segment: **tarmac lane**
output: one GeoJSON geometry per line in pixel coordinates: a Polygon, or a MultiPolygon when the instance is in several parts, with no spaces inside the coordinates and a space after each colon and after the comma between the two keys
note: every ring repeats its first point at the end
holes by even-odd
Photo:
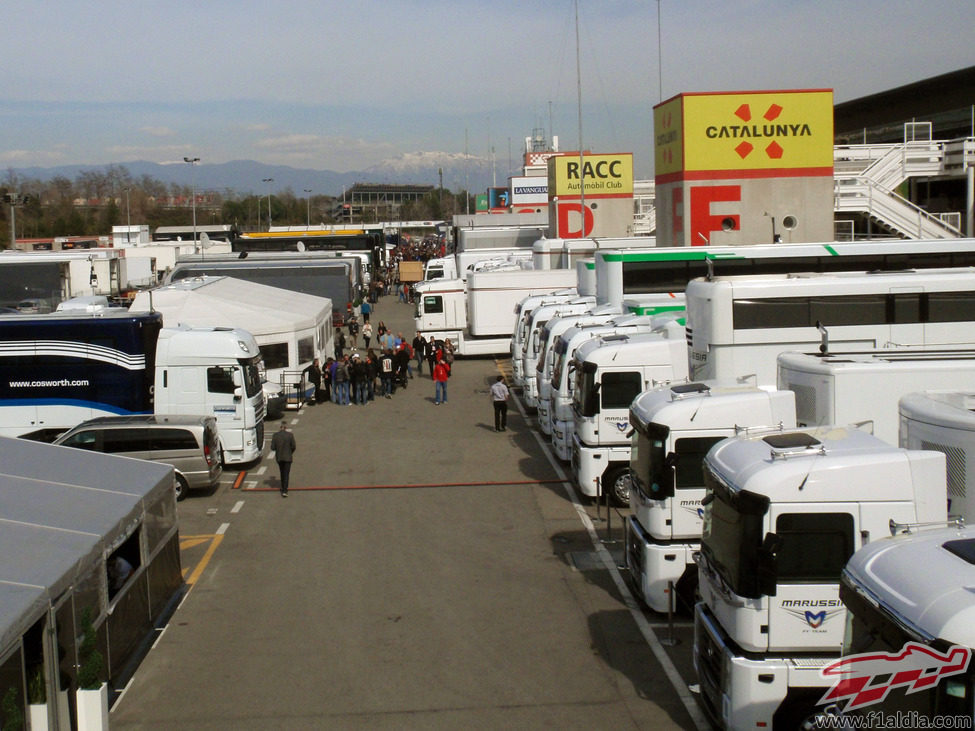
{"type": "MultiPolygon", "coordinates": [[[[135,728],[647,728],[695,728],[695,721],[670,686],[666,672],[641,634],[608,572],[585,561],[595,547],[561,481],[563,476],[545,456],[526,415],[510,405],[507,432],[495,433],[488,389],[505,361],[458,359],[448,384],[448,403],[435,407],[430,374],[418,375],[392,397],[360,406],[319,405],[286,414],[298,442],[288,499],[279,496],[277,466],[267,456],[242,476],[229,469],[219,490],[192,495],[178,505],[185,567],[195,578],[182,603],[114,706],[111,716],[112,729],[135,728]]],[[[374,317],[412,338],[412,308],[385,299],[374,317]]],[[[268,423],[267,439],[277,430],[277,423],[268,423]]]]}

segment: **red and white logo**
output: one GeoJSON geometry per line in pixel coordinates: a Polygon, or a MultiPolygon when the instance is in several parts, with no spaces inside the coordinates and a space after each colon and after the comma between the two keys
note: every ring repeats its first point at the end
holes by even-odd
{"type": "Polygon", "coordinates": [[[913,642],[907,642],[899,653],[863,653],[844,657],[824,667],[821,671],[822,678],[836,681],[818,703],[823,704],[848,700],[844,710],[848,711],[882,702],[893,688],[904,686],[908,694],[930,689],[936,686],[943,678],[963,673],[967,670],[971,657],[971,649],[954,645],[944,655],[927,646],[913,642]]]}

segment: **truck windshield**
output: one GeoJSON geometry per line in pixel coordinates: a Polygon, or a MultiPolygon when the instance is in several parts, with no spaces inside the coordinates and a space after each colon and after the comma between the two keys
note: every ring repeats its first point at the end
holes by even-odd
{"type": "Polygon", "coordinates": [[[666,456],[666,440],[670,429],[666,426],[649,422],[643,430],[638,429],[632,442],[630,466],[631,478],[634,486],[648,499],[660,499],[659,488],[667,477],[664,468],[664,460],[666,456]]]}
{"type": "MultiPolygon", "coordinates": [[[[840,584],[840,597],[848,610],[842,655],[868,653],[902,653],[907,642],[922,643],[941,653],[949,652],[952,643],[925,636],[866,598],[845,575],[840,584]]],[[[920,718],[931,719],[938,717],[972,717],[975,692],[973,685],[973,674],[970,670],[963,674],[942,679],[936,686],[924,692],[911,693],[893,692],[883,700],[883,712],[891,714],[900,713],[904,717],[913,712],[920,718]]],[[[870,706],[859,712],[865,715],[879,706],[870,706]]],[[[859,715],[854,711],[848,715],[859,715]]]]}
{"type": "Polygon", "coordinates": [[[262,392],[262,386],[261,371],[263,368],[263,361],[259,359],[252,361],[241,361],[243,373],[244,390],[248,398],[253,397],[262,392]]]}
{"type": "Polygon", "coordinates": [[[770,503],[767,497],[744,491],[733,492],[704,465],[704,478],[708,491],[703,519],[702,542],[702,552],[709,563],[732,592],[745,598],[759,598],[759,553],[762,542],[763,519],[770,503]]]}
{"type": "Polygon", "coordinates": [[[560,352],[557,350],[552,370],[551,383],[553,391],[558,391],[560,387],[562,378],[562,372],[565,355],[564,349],[560,352]]]}
{"type": "Polygon", "coordinates": [[[575,377],[575,389],[573,393],[573,407],[576,413],[584,417],[593,417],[599,412],[599,390],[596,381],[597,374],[594,364],[584,363],[576,366],[575,377]]]}

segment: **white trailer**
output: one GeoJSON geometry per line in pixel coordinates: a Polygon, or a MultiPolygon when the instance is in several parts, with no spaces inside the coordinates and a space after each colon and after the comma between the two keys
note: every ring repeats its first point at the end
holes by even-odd
{"type": "Polygon", "coordinates": [[[529,295],[549,293],[575,286],[575,270],[558,270],[541,272],[529,270],[503,272],[472,272],[467,283],[459,279],[422,282],[415,286],[416,304],[415,328],[417,333],[440,340],[449,338],[460,355],[489,355],[509,352],[512,335],[515,329],[515,306],[529,295]]]}
{"type": "Polygon", "coordinates": [[[889,534],[893,523],[945,522],[947,516],[944,486],[945,457],[939,452],[906,450],[894,447],[861,430],[835,426],[758,436],[739,436],[722,441],[708,452],[703,468],[707,489],[699,566],[700,601],[695,608],[694,662],[700,684],[702,705],[714,723],[725,729],[799,729],[814,713],[829,684],[820,676],[820,668],[838,659],[847,614],[838,596],[840,575],[846,562],[863,544],[889,534]]]}
{"type": "Polygon", "coordinates": [[[624,506],[629,503],[630,483],[630,467],[629,408],[632,401],[642,392],[660,384],[688,378],[683,326],[673,321],[649,334],[616,334],[593,339],[581,345],[573,356],[575,383],[573,394],[574,418],[572,464],[573,478],[583,495],[592,497],[607,493],[616,504],[624,506]]]}
{"type": "Polygon", "coordinates": [[[626,523],[625,562],[629,578],[648,607],[658,612],[678,609],[675,599],[680,598],[688,610],[692,608],[697,586],[697,567],[692,557],[700,548],[705,487],[702,470],[703,458],[715,443],[739,433],[791,429],[796,427],[795,399],[792,392],[763,389],[750,385],[706,381],[661,386],[641,394],[631,403],[629,420],[633,430],[630,467],[632,512],[626,523]]]}
{"type": "Polygon", "coordinates": [[[900,424],[899,431],[899,446],[911,449],[928,449],[944,452],[947,460],[947,490],[949,515],[969,521],[975,518],[975,472],[969,466],[975,463],[975,391],[928,391],[906,394],[900,400],[898,408],[900,424]]]}
{"type": "MultiPolygon", "coordinates": [[[[975,596],[970,588],[975,585],[975,527],[931,527],[873,541],[855,553],[842,572],[839,594],[850,615],[843,644],[843,658],[852,672],[842,677],[834,670],[827,679],[834,684],[841,677],[870,678],[872,684],[882,686],[881,675],[892,677],[900,671],[915,673],[920,664],[928,679],[921,685],[908,684],[888,688],[888,693],[876,694],[859,710],[850,709],[855,693],[839,693],[829,701],[838,707],[839,715],[873,718],[903,719],[902,728],[972,728],[975,715],[975,663],[970,661],[975,648],[975,596]],[[856,674],[865,654],[873,667],[856,674]]],[[[851,723],[819,726],[822,728],[866,728],[851,723]]]]}
{"type": "Polygon", "coordinates": [[[898,444],[898,399],[922,385],[937,389],[975,389],[975,350],[912,350],[893,349],[862,353],[829,353],[825,355],[789,352],[778,355],[778,388],[795,392],[797,426],[812,427],[833,424],[858,424],[889,444],[898,444]]]}

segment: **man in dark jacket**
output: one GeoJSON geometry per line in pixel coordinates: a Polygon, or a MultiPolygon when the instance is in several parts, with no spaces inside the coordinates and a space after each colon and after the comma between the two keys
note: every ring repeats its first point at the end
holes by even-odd
{"type": "Polygon", "coordinates": [[[280,490],[282,497],[288,497],[288,492],[290,471],[293,460],[293,454],[296,450],[296,442],[292,433],[288,431],[287,424],[282,417],[279,430],[272,438],[271,449],[274,453],[276,461],[279,467],[280,477],[280,490]]]}

